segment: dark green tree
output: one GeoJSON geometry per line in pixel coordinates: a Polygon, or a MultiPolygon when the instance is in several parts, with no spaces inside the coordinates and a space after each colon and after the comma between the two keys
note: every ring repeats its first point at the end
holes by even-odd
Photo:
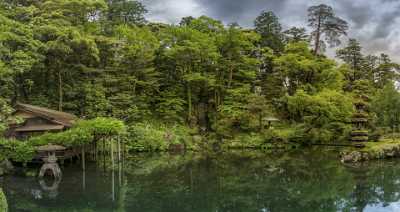
{"type": "Polygon", "coordinates": [[[365,63],[364,57],[361,51],[363,49],[362,48],[359,42],[355,39],[349,39],[347,46],[342,49],[340,49],[336,52],[336,56],[350,66],[351,70],[352,68],[353,75],[349,81],[353,81],[361,79],[365,79],[368,77],[368,73],[364,73],[364,68],[363,66],[365,63]]]}
{"type": "Polygon", "coordinates": [[[285,36],[285,40],[287,43],[292,42],[306,42],[309,40],[309,36],[307,33],[305,28],[303,28],[293,27],[283,32],[285,36]]]}
{"type": "Polygon", "coordinates": [[[256,32],[260,34],[261,38],[260,42],[263,47],[268,47],[272,49],[276,52],[280,52],[282,51],[284,47],[283,40],[282,28],[278,18],[273,12],[269,11],[263,11],[256,19],[254,23],[256,32]]]}
{"type": "Polygon", "coordinates": [[[107,0],[108,7],[107,16],[108,21],[115,24],[125,24],[138,25],[142,25],[146,23],[145,14],[147,13],[147,9],[145,7],[141,2],[134,0],[107,0]]]}

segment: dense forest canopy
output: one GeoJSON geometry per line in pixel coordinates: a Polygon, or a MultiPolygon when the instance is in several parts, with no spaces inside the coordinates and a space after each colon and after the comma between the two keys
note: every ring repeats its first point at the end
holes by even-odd
{"type": "Polygon", "coordinates": [[[228,25],[209,17],[186,17],[177,25],[148,22],[145,18],[146,9],[140,2],[128,0],[0,0],[0,131],[4,130],[12,112],[12,105],[19,101],[69,112],[84,118],[115,117],[130,124],[151,120],[167,124],[180,124],[201,129],[221,137],[228,137],[237,133],[255,133],[263,131],[265,117],[277,117],[296,131],[296,135],[307,134],[306,140],[334,139],[336,135],[344,135],[350,127],[349,120],[354,112],[353,101],[360,95],[368,96],[371,130],[380,127],[398,127],[400,123],[400,96],[396,89],[399,66],[386,55],[364,55],[360,43],[354,39],[345,37],[349,25],[341,18],[336,16],[333,8],[327,5],[319,5],[308,8],[308,31],[303,25],[284,30],[275,14],[267,9],[256,18],[253,29],[246,29],[234,23],[228,25]],[[336,60],[322,55],[326,46],[325,41],[335,47],[347,39],[347,44],[338,50],[336,60]]]}

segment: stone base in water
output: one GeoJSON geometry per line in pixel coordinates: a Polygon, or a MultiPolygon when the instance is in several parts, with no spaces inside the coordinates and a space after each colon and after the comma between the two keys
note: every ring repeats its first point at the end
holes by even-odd
{"type": "Polygon", "coordinates": [[[400,140],[383,140],[379,142],[365,142],[365,148],[357,149],[345,150],[341,152],[340,156],[343,163],[354,163],[372,160],[389,158],[400,157],[400,140]]]}

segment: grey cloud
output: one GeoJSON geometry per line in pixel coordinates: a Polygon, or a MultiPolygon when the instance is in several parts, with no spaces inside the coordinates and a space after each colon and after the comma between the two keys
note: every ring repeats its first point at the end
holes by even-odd
{"type": "Polygon", "coordinates": [[[400,51],[395,48],[400,46],[400,42],[399,31],[396,27],[400,20],[400,0],[143,0],[147,6],[151,11],[149,15],[150,20],[163,21],[171,23],[177,23],[183,16],[190,15],[196,16],[205,15],[221,20],[225,23],[236,22],[245,27],[252,27],[254,19],[259,15],[262,10],[272,11],[279,17],[284,28],[288,28],[292,26],[307,26],[307,9],[309,6],[324,3],[332,6],[336,12],[338,16],[348,21],[350,25],[349,37],[359,39],[364,48],[366,54],[377,54],[384,52],[391,54],[396,60],[400,62],[400,51]]]}
{"type": "Polygon", "coordinates": [[[264,10],[270,11],[274,11],[279,16],[285,12],[286,4],[289,0],[247,0],[243,1],[239,0],[196,0],[196,2],[204,7],[210,16],[216,18],[224,20],[226,22],[236,22],[247,27],[253,26],[253,20],[264,10]]]}
{"type": "Polygon", "coordinates": [[[395,23],[396,23],[396,19],[400,16],[400,6],[397,6],[395,10],[394,11],[385,13],[380,19],[377,26],[375,30],[375,32],[372,38],[374,39],[379,38],[384,38],[390,35],[391,29],[392,31],[395,23]]]}
{"type": "Polygon", "coordinates": [[[356,2],[348,1],[341,1],[337,2],[340,4],[340,10],[341,8],[343,14],[346,15],[353,24],[353,29],[360,29],[362,28],[372,20],[373,16],[370,16],[373,14],[373,10],[371,5],[369,4],[360,4],[356,2]]]}

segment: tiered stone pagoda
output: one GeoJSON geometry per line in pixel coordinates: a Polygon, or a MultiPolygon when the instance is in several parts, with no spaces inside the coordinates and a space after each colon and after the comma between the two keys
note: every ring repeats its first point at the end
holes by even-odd
{"type": "Polygon", "coordinates": [[[354,104],[356,111],[352,118],[352,122],[353,128],[351,134],[351,139],[349,139],[353,142],[366,142],[369,140],[368,133],[368,109],[366,101],[368,101],[368,97],[364,96],[360,96],[356,101],[354,104]]]}

